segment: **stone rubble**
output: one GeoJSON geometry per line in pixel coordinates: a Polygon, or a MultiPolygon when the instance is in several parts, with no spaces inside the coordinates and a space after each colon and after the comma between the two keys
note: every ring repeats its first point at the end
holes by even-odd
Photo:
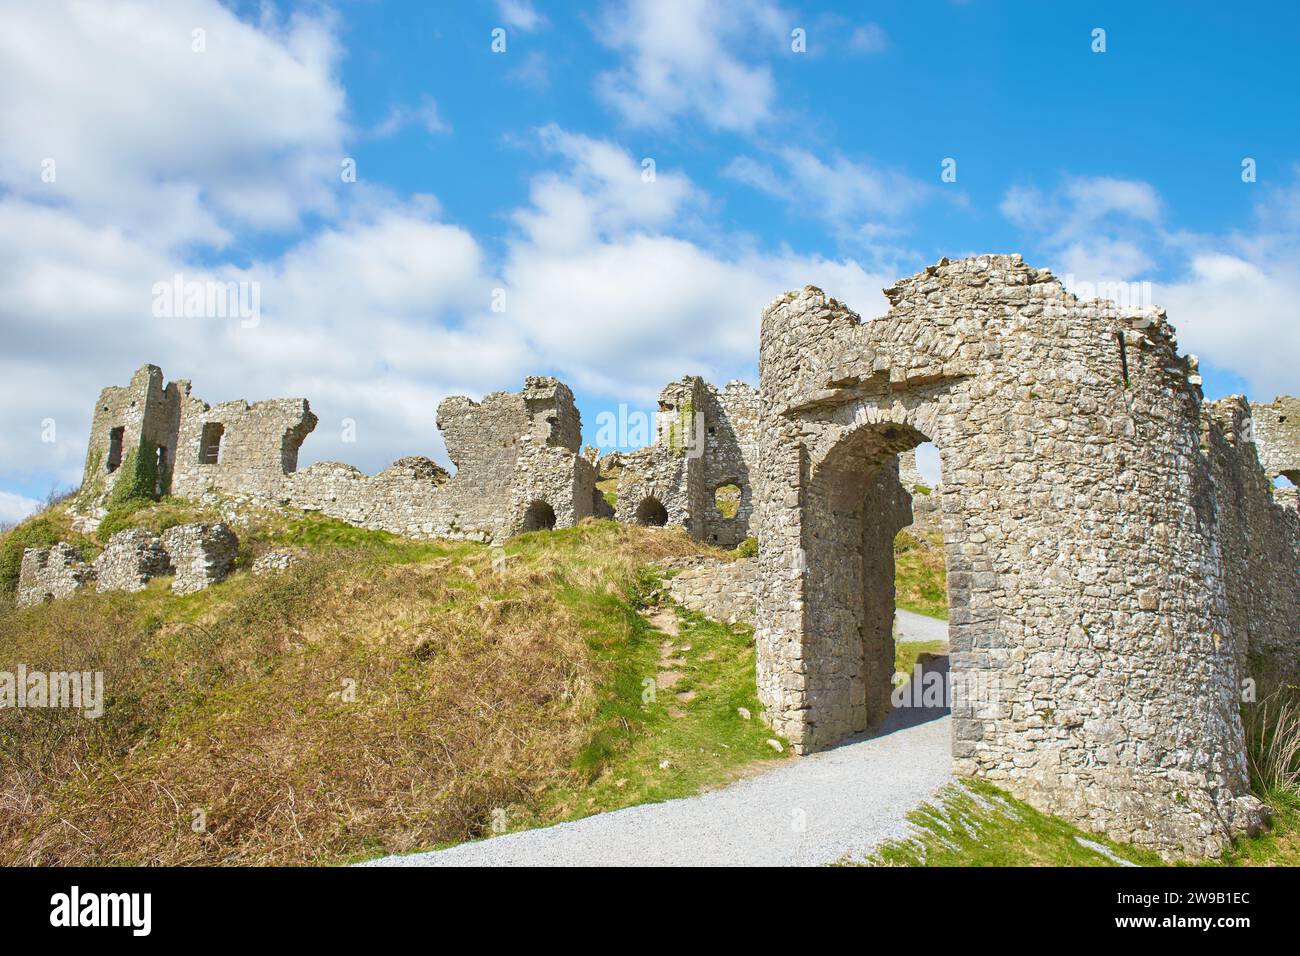
{"type": "Polygon", "coordinates": [[[67,543],[60,542],[47,549],[25,549],[22,559],[16,597],[16,606],[21,607],[39,604],[52,600],[66,598],[95,582],[95,568],[83,560],[79,552],[67,543]]]}
{"type": "Polygon", "coordinates": [[[144,529],[128,529],[112,535],[105,549],[94,562],[97,579],[96,589],[101,592],[110,591],[136,592],[144,589],[150,579],[170,573],[171,561],[158,536],[144,529]]]}
{"type": "Polygon", "coordinates": [[[190,594],[222,581],[229,573],[238,549],[238,538],[226,523],[222,522],[179,525],[164,531],[161,540],[162,546],[170,557],[176,574],[170,589],[177,594],[190,594]]]}

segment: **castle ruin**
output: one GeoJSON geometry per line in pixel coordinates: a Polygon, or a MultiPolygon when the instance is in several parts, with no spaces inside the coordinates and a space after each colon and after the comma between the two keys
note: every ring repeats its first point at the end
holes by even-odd
{"type": "MultiPolygon", "coordinates": [[[[616,520],[682,527],[701,541],[727,548],[756,535],[759,557],[678,576],[675,595],[707,603],[709,587],[723,587],[725,614],[754,620],[758,688],[768,722],[803,754],[875,727],[890,707],[894,656],[894,536],[918,516],[943,533],[949,597],[954,765],[958,773],[989,779],[1032,804],[1114,837],[1171,853],[1217,854],[1233,835],[1257,828],[1265,810],[1249,791],[1240,705],[1245,687],[1300,671],[1300,498],[1273,478],[1300,479],[1300,404],[1292,397],[1254,406],[1239,397],[1204,403],[1194,357],[1181,356],[1163,312],[1076,299],[1047,271],[1030,268],[1016,255],[942,261],[889,288],[889,314],[869,322],[812,286],[781,296],[762,315],[759,390],[736,381],[719,390],[692,376],[664,388],[654,444],[621,456],[616,520]],[[942,482],[921,499],[911,451],[933,441],[942,460],[942,482]]],[[[522,531],[568,526],[611,511],[597,490],[596,456],[580,454],[580,422],[570,389],[553,378],[528,378],[521,392],[445,399],[437,415],[456,474],[423,457],[406,457],[373,477],[336,462],[297,469],[298,450],[317,422],[304,399],[208,405],[145,365],[125,388],[106,388],[96,407],[81,503],[89,515],[101,514],[121,481],[143,492],[300,508],[400,534],[498,541],[522,531]]]]}
{"type": "MultiPolygon", "coordinates": [[[[888,708],[892,665],[893,533],[908,520],[894,467],[899,454],[927,440],[937,445],[942,464],[941,515],[949,592],[954,764],[958,773],[990,780],[1032,803],[1114,837],[1168,852],[1219,853],[1233,835],[1256,828],[1263,812],[1249,790],[1240,703],[1251,682],[1300,670],[1300,525],[1295,488],[1272,490],[1268,475],[1295,473],[1295,430],[1259,446],[1284,413],[1266,412],[1267,426],[1250,429],[1251,407],[1240,397],[1204,405],[1194,359],[1180,355],[1163,311],[1124,311],[1105,301],[1078,301],[1048,272],[1027,267],[1018,256],[983,256],[934,265],[886,290],[890,312],[869,323],[812,286],[779,298],[764,313],[762,328],[757,650],[759,691],[772,724],[802,751],[821,748],[874,725],[888,708]]],[[[1285,398],[1267,409],[1294,408],[1285,398]]]]}

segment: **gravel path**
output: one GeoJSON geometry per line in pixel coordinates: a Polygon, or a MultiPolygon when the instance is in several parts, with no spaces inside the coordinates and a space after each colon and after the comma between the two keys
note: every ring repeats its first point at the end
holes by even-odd
{"type": "Polygon", "coordinates": [[[896,609],[895,638],[901,642],[947,641],[948,637],[948,626],[946,621],[900,609],[896,609]]]}
{"type": "Polygon", "coordinates": [[[827,751],[793,760],[721,789],[698,796],[600,814],[577,821],[461,845],[446,850],[382,858],[361,865],[422,866],[605,866],[822,865],[846,858],[860,858],[885,839],[906,835],[905,815],[951,779],[950,720],[945,710],[894,711],[878,736],[854,740],[827,751]]]}

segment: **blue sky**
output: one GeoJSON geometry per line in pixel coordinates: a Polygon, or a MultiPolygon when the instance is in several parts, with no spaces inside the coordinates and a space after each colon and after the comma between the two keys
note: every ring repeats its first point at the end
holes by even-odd
{"type": "Polygon", "coordinates": [[[965,3],[587,2],[252,4],[183,0],[173,3],[14,3],[0,46],[0,240],[5,354],[0,356],[0,521],[22,515],[50,488],[77,482],[97,390],[151,361],[208,401],[306,395],[321,419],[302,460],[346,460],[372,472],[404,453],[446,458],[433,418],[442,396],[518,388],[525,373],[556,373],[576,390],[590,442],[600,413],[651,408],[659,387],[685,373],[754,380],[760,309],[788,287],[816,283],[870,317],[884,311],[880,288],[945,256],[1015,250],[1073,283],[1130,284],[1168,310],[1184,348],[1201,356],[1206,395],[1295,393],[1300,346],[1300,112],[1295,78],[1300,12],[1291,4],[965,3]],[[150,311],[153,285],[175,276],[258,283],[261,311],[255,327],[221,318],[160,318],[150,311]],[[943,161],[955,160],[956,181],[942,181],[943,161]]]}

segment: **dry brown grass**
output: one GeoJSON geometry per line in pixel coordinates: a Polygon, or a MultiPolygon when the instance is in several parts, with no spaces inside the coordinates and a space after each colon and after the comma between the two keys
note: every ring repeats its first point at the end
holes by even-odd
{"type": "Polygon", "coordinates": [[[638,567],[656,557],[694,553],[686,536],[604,522],[578,529],[516,538],[504,575],[493,571],[487,549],[469,545],[409,545],[387,539],[372,549],[328,549],[278,577],[237,576],[208,592],[177,599],[158,581],[143,595],[87,595],[24,611],[0,611],[0,669],[103,670],[108,707],[102,720],[49,711],[0,711],[0,862],[8,864],[280,864],[328,862],[461,840],[483,833],[494,808],[526,805],[548,788],[573,782],[575,757],[592,737],[601,688],[611,666],[601,650],[625,640],[637,617],[630,603],[638,567]],[[207,814],[204,833],[191,829],[198,810],[207,814]],[[355,683],[355,700],[344,699],[348,680],[355,683]]]}

